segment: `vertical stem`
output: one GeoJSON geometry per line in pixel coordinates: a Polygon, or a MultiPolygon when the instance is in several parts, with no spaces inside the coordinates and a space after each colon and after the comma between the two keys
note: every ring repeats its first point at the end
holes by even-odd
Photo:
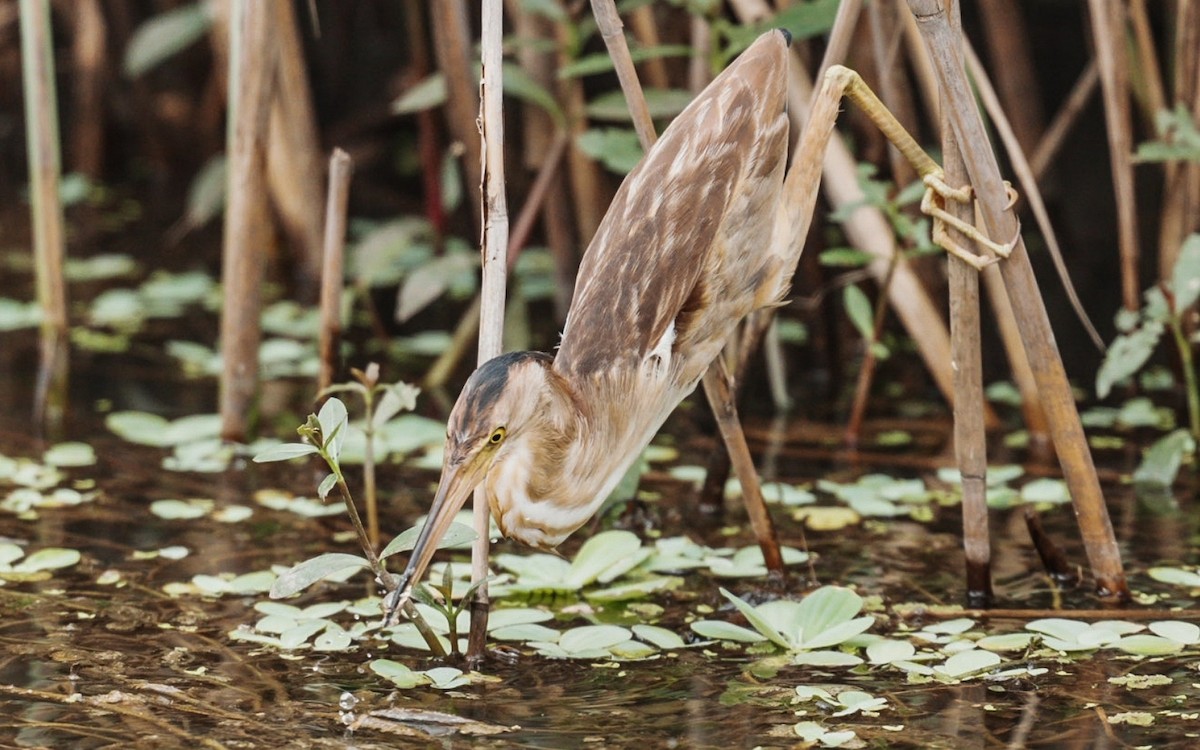
{"type": "MultiPolygon", "coordinates": [[[[955,452],[962,483],[963,540],[966,565],[966,598],[969,607],[990,606],[993,596],[990,561],[990,537],[986,490],[987,458],[982,371],[980,317],[979,273],[960,258],[948,253],[950,325],[955,394],[953,407],[955,452]]],[[[956,133],[949,121],[950,104],[943,102],[940,108],[943,118],[941,126],[945,179],[952,185],[970,184],[956,133]]],[[[954,203],[946,208],[958,218],[968,222],[974,222],[974,208],[969,205],[954,203]]],[[[974,241],[950,227],[946,227],[950,240],[966,250],[977,252],[974,241]]],[[[958,2],[949,0],[952,31],[962,34],[958,2]]],[[[1029,372],[1028,364],[1024,362],[1023,372],[1029,372]]]]}
{"type": "MultiPolygon", "coordinates": [[[[479,349],[480,364],[502,352],[502,342],[509,222],[504,179],[504,133],[502,85],[503,0],[484,0],[482,20],[482,51],[483,69],[481,93],[482,167],[485,182],[483,270],[479,349]]],[[[490,521],[485,490],[481,486],[474,494],[474,525],[477,536],[472,548],[472,582],[477,583],[487,579],[490,521]]],[[[480,583],[472,603],[471,629],[468,645],[468,658],[477,659],[482,657],[486,643],[486,628],[489,599],[486,583],[480,583]]]]}
{"type": "Polygon", "coordinates": [[[330,158],[324,234],[320,300],[320,323],[318,392],[322,391],[332,384],[339,360],[338,351],[340,343],[344,253],[344,244],[349,187],[353,169],[351,158],[343,149],[335,148],[330,158]]]}
{"type": "Polygon", "coordinates": [[[617,12],[614,0],[592,0],[592,8],[600,31],[612,59],[643,150],[648,152],[657,139],[656,133],[638,77],[632,61],[623,31],[623,25],[617,12]]]}
{"type": "Polygon", "coordinates": [[[1113,185],[1117,210],[1118,236],[1121,271],[1122,302],[1126,310],[1138,310],[1140,301],[1140,286],[1138,271],[1137,211],[1132,159],[1132,128],[1130,108],[1126,32],[1123,0],[1088,0],[1089,11],[1103,95],[1113,185]]]}
{"type": "Polygon", "coordinates": [[[429,23],[433,33],[435,55],[446,82],[446,120],[453,139],[461,144],[464,150],[463,162],[467,200],[478,227],[482,228],[480,190],[482,185],[480,144],[476,130],[472,125],[476,119],[476,95],[471,73],[472,69],[470,33],[465,0],[434,0],[429,4],[430,14],[429,23]]]}
{"type": "Polygon", "coordinates": [[[1170,317],[1170,324],[1174,339],[1178,350],[1185,379],[1190,431],[1195,439],[1200,440],[1200,386],[1197,382],[1197,375],[1195,371],[1193,353],[1182,325],[1182,321],[1179,315],[1173,313],[1170,317]]]}
{"type": "Polygon", "coordinates": [[[106,27],[104,16],[99,0],[82,0],[75,5],[74,43],[73,47],[74,69],[74,112],[70,151],[73,168],[93,179],[101,178],[105,157],[104,85],[105,81],[106,27]]]}
{"type": "Polygon", "coordinates": [[[266,133],[274,67],[274,47],[270,24],[270,3],[234,0],[230,26],[230,123],[228,135],[229,170],[223,244],[223,270],[224,299],[220,329],[223,364],[219,397],[222,422],[221,434],[225,439],[241,441],[246,437],[250,410],[257,387],[260,328],[261,285],[265,261],[265,242],[271,228],[266,203],[266,133]]]}
{"type": "Polygon", "coordinates": [[[1018,223],[1011,212],[999,170],[964,75],[959,50],[960,38],[951,31],[938,0],[907,0],[929,48],[950,110],[949,114],[990,236],[1017,239],[1010,258],[999,264],[1050,424],[1050,432],[1068,485],[1091,566],[1096,579],[1097,596],[1116,602],[1130,598],[1119,550],[1071,390],[1023,240],[1018,233],[1018,223]]]}
{"type": "Polygon", "coordinates": [[[898,247],[889,262],[888,268],[880,285],[880,291],[874,313],[870,340],[866,340],[862,363],[857,380],[851,413],[843,436],[849,446],[858,446],[860,439],[871,388],[879,360],[874,351],[874,346],[880,339],[887,309],[888,291],[901,255],[898,247]]]}
{"type": "Polygon", "coordinates": [[[60,163],[59,127],[53,63],[49,0],[21,0],[19,8],[27,151],[33,232],[37,298],[42,314],[39,376],[35,410],[39,423],[45,420],[53,424],[61,422],[65,408],[67,377],[67,360],[65,346],[68,325],[66,290],[63,274],[64,242],[63,213],[59,195],[60,163]]]}

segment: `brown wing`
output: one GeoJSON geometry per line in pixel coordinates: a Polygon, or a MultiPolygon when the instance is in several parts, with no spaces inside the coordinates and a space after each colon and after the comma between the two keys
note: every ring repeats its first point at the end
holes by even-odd
{"type": "Polygon", "coordinates": [[[730,243],[759,245],[751,250],[764,253],[772,212],[765,210],[777,195],[786,151],[787,122],[784,114],[787,40],[780,32],[770,32],[759,39],[701,93],[672,123],[657,143],[623,183],[582,260],[574,295],[554,368],[565,374],[580,376],[623,365],[636,366],[675,322],[677,345],[687,340],[690,326],[703,325],[703,313],[713,295],[728,294],[729,274],[742,274],[743,284],[757,283],[762,268],[735,268],[744,249],[731,253],[730,243]]]}

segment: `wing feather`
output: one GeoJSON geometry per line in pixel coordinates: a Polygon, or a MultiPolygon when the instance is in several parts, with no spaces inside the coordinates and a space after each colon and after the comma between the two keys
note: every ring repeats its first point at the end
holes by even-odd
{"type": "Polygon", "coordinates": [[[788,132],[785,112],[786,42],[780,33],[765,34],[736,60],[681,113],[619,189],[581,263],[574,295],[554,367],[563,374],[577,376],[638,365],[674,324],[675,346],[685,351],[699,339],[721,338],[747,312],[770,259],[766,257],[772,210],[782,179],[788,132]],[[721,299],[737,304],[715,305],[721,299]]]}

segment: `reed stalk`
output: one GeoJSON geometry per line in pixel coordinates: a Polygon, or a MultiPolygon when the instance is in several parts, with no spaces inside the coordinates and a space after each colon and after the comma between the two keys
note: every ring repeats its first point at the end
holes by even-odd
{"type": "Polygon", "coordinates": [[[67,293],[63,269],[65,250],[63,211],[59,194],[61,159],[49,0],[20,0],[19,11],[23,82],[25,106],[25,129],[29,178],[36,295],[41,312],[39,368],[35,401],[35,422],[41,426],[58,427],[65,416],[68,376],[68,328],[67,293]]]}
{"type": "Polygon", "coordinates": [[[266,248],[272,234],[266,195],[266,144],[268,119],[275,66],[275,47],[271,24],[271,4],[246,0],[233,0],[230,23],[229,125],[227,150],[229,163],[223,246],[222,276],[224,295],[220,325],[222,368],[219,391],[222,438],[242,442],[247,438],[249,419],[258,384],[261,294],[266,248]]]}
{"type": "Polygon", "coordinates": [[[323,259],[321,276],[318,393],[332,385],[338,367],[341,332],[342,291],[344,282],[344,250],[349,188],[353,170],[352,159],[343,149],[335,148],[329,160],[329,173],[324,228],[323,259]]]}
{"type": "MultiPolygon", "coordinates": [[[[502,72],[503,0],[484,0],[482,22],[482,70],[481,105],[483,172],[485,190],[479,352],[479,364],[501,354],[507,270],[506,264],[509,241],[509,220],[505,186],[502,72]]],[[[474,497],[474,527],[477,535],[472,547],[472,584],[479,586],[471,603],[471,622],[467,656],[471,659],[481,659],[486,645],[486,632],[489,601],[487,584],[490,522],[486,490],[483,486],[476,489],[474,497]]]]}

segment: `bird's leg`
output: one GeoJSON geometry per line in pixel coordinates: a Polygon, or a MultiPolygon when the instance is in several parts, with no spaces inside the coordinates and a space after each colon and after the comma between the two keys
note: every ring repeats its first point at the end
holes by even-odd
{"type": "MultiPolygon", "coordinates": [[[[922,179],[927,188],[919,208],[933,220],[932,240],[951,254],[967,263],[978,271],[1010,256],[1019,238],[1019,228],[1016,236],[1010,242],[1002,244],[988,238],[974,225],[948,212],[945,208],[946,201],[953,201],[967,205],[973,205],[973,192],[970,187],[954,188],[946,183],[939,172],[925,175],[922,179]],[[946,226],[952,227],[991,253],[991,255],[978,255],[964,248],[952,239],[947,231],[946,226]]],[[[1016,200],[1016,193],[1009,185],[1010,206],[1016,200]]]]}
{"type": "Polygon", "coordinates": [[[742,485],[743,496],[751,523],[763,553],[765,564],[773,577],[781,577],[783,573],[782,557],[776,532],[763,498],[759,479],[744,436],[733,397],[729,374],[722,357],[718,357],[709,367],[703,378],[704,389],[736,473],[742,485]]]}

